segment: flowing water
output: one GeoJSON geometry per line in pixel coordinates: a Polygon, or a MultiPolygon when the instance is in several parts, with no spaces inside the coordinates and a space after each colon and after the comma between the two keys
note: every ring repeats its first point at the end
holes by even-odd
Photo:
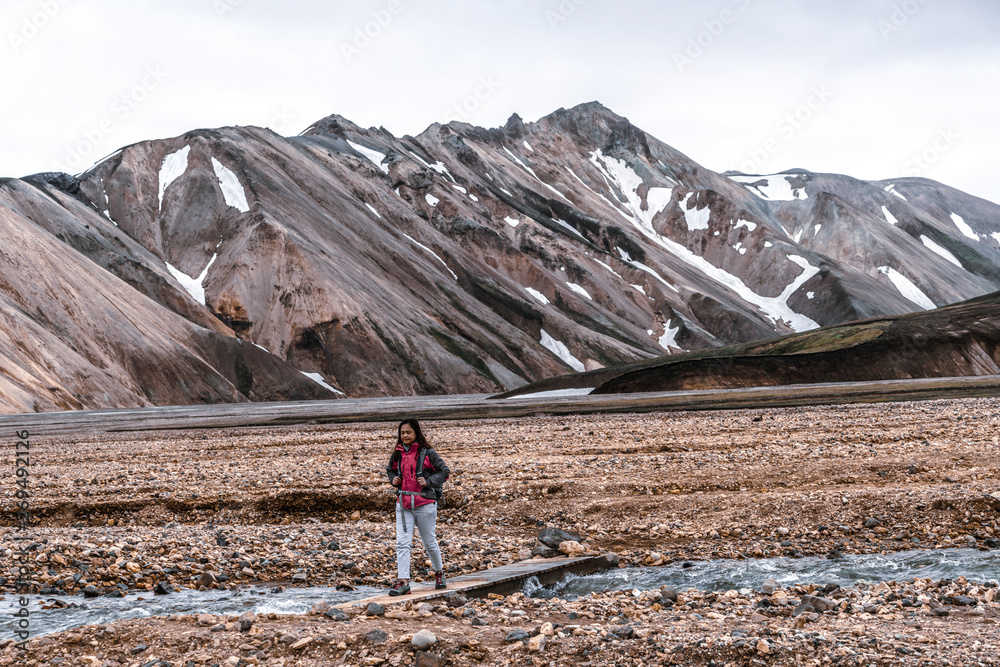
{"type": "MultiPolygon", "coordinates": [[[[343,592],[331,587],[286,588],[280,591],[274,588],[247,587],[236,590],[215,590],[201,591],[189,589],[165,595],[155,595],[151,592],[130,593],[121,598],[107,597],[86,598],[81,595],[65,596],[30,596],[29,630],[31,638],[83,625],[107,623],[119,619],[180,614],[241,614],[247,611],[258,613],[301,614],[309,611],[316,602],[323,601],[333,605],[376,595],[385,590],[361,586],[356,591],[343,592]],[[55,601],[72,606],[47,609],[55,601]]],[[[12,614],[19,610],[17,594],[7,593],[0,602],[0,638],[15,637],[19,619],[12,614]]]]}
{"type": "MultiPolygon", "coordinates": [[[[616,569],[585,576],[569,575],[558,584],[543,589],[534,577],[525,584],[525,592],[533,597],[571,599],[605,590],[652,589],[668,584],[678,589],[726,590],[744,588],[758,589],[769,576],[785,587],[801,583],[852,585],[858,581],[900,581],[912,578],[950,579],[963,575],[969,580],[988,581],[1000,578],[1000,551],[982,552],[971,548],[900,552],[890,554],[846,555],[838,560],[819,557],[730,560],[684,561],[664,566],[616,569]]],[[[117,619],[182,614],[239,614],[244,612],[294,614],[307,612],[319,600],[335,605],[379,594],[385,590],[362,586],[354,591],[342,592],[330,587],[290,587],[283,590],[261,587],[247,587],[242,589],[200,591],[189,589],[167,595],[156,596],[149,592],[129,593],[123,598],[70,596],[30,596],[29,636],[35,637],[88,624],[108,623],[117,619]],[[55,600],[70,606],[60,608],[52,606],[55,600]]],[[[7,593],[0,600],[0,638],[15,637],[19,619],[12,614],[19,609],[17,594],[7,593]]]]}
{"type": "Polygon", "coordinates": [[[540,587],[536,579],[526,582],[524,593],[537,598],[574,599],[594,592],[631,589],[650,590],[668,584],[678,590],[693,588],[709,591],[748,588],[758,590],[767,578],[772,578],[783,587],[808,583],[818,584],[835,583],[845,588],[858,582],[901,581],[914,578],[953,579],[961,575],[970,580],[983,582],[1000,579],[1000,551],[983,552],[974,549],[909,550],[888,554],[869,554],[849,555],[836,559],[818,557],[729,560],[684,561],[656,567],[639,567],[605,571],[585,576],[569,575],[554,586],[540,587]]]}

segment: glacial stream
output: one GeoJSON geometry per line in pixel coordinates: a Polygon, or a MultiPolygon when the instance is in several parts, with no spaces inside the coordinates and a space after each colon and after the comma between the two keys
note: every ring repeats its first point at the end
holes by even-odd
{"type": "MultiPolygon", "coordinates": [[[[818,557],[733,560],[681,561],[664,566],[616,569],[583,576],[569,575],[554,586],[544,587],[529,579],[524,588],[526,593],[538,598],[574,599],[596,591],[634,589],[655,589],[667,583],[677,589],[724,590],[746,588],[759,590],[765,579],[772,578],[785,587],[801,583],[852,585],[858,581],[900,581],[912,578],[951,579],[963,575],[969,580],[986,582],[1000,578],[1000,551],[980,551],[972,549],[910,550],[891,554],[847,555],[837,560],[818,557]]],[[[332,605],[377,595],[385,590],[361,586],[356,591],[342,592],[330,587],[289,587],[277,592],[275,587],[250,586],[234,590],[199,591],[191,589],[160,596],[147,592],[132,592],[121,598],[70,596],[30,596],[30,636],[35,637],[88,624],[108,623],[117,619],[182,614],[240,614],[244,612],[292,614],[308,612],[319,600],[332,605]],[[44,609],[56,602],[70,606],[44,609]]],[[[0,637],[15,637],[19,619],[12,614],[18,610],[18,595],[7,592],[0,601],[0,637]]]]}
{"type": "Polygon", "coordinates": [[[708,591],[748,588],[758,590],[767,578],[772,578],[783,587],[809,583],[818,584],[834,583],[847,588],[858,582],[901,581],[914,578],[949,579],[965,576],[968,580],[985,582],[1000,579],[1000,551],[980,551],[973,549],[942,549],[905,551],[887,554],[849,554],[837,559],[818,557],[730,560],[680,561],[659,567],[639,567],[604,571],[584,576],[569,575],[553,586],[542,587],[530,579],[526,584],[525,593],[537,598],[557,598],[571,600],[594,592],[631,589],[650,590],[668,584],[678,590],[693,588],[708,591]]]}

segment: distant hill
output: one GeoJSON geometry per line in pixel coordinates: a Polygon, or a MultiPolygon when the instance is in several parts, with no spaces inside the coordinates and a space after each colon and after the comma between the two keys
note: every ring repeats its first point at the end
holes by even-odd
{"type": "Polygon", "coordinates": [[[651,361],[550,379],[506,393],[503,397],[545,391],[593,388],[593,394],[715,389],[834,382],[848,382],[916,378],[1000,375],[1000,291],[947,307],[902,316],[865,320],[756,342],[669,356],[651,361]]]}

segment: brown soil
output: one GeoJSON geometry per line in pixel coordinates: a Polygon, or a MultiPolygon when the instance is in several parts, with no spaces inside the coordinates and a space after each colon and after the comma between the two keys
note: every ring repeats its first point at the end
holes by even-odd
{"type": "MultiPolygon", "coordinates": [[[[785,409],[427,422],[425,428],[454,473],[445,491],[452,505],[440,512],[438,535],[450,573],[470,572],[526,557],[542,524],[581,532],[591,550],[619,552],[622,566],[701,558],[747,558],[799,554],[862,553],[955,546],[990,548],[997,538],[998,491],[1000,398],[785,409]]],[[[37,586],[76,592],[89,583],[106,592],[118,584],[149,589],[162,580],[186,588],[202,572],[225,573],[229,584],[289,582],[303,572],[309,585],[388,585],[394,575],[390,497],[382,473],[396,426],[384,423],[148,433],[33,442],[31,476],[35,578],[37,586]]],[[[998,605],[986,586],[923,582],[931,601],[909,610],[880,597],[877,612],[863,612],[859,601],[873,591],[858,591],[853,609],[792,617],[785,607],[755,608],[746,596],[708,601],[693,591],[667,609],[643,595],[611,594],[573,603],[534,602],[517,596],[469,603],[487,625],[471,627],[469,617],[416,609],[338,623],[323,616],[279,616],[257,619],[252,633],[202,627],[193,616],[129,620],[32,639],[29,650],[40,665],[61,654],[69,664],[144,665],[156,657],[174,664],[225,664],[232,656],[263,664],[412,664],[419,657],[401,637],[427,627],[440,639],[430,651],[453,664],[712,664],[936,664],[991,663],[998,640],[998,605]],[[540,653],[502,640],[511,629],[537,630],[547,621],[557,629],[540,653]],[[607,642],[591,625],[609,630],[632,620],[643,636],[607,642]],[[971,594],[978,606],[934,616],[948,595],[971,594]],[[292,632],[315,639],[299,650],[279,641],[292,632]],[[392,635],[387,643],[372,643],[361,636],[376,627],[392,635]],[[733,629],[743,629],[753,642],[733,647],[733,629]],[[151,648],[132,656],[139,642],[151,648]]],[[[14,549],[13,494],[5,498],[3,547],[14,549]]],[[[10,664],[18,650],[5,640],[0,664],[10,664]]],[[[811,589],[784,591],[792,603],[811,589]]]]}

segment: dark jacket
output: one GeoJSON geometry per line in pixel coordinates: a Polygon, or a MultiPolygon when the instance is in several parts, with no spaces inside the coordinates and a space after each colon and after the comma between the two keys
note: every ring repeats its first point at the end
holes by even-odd
{"type": "MultiPolygon", "coordinates": [[[[422,497],[435,501],[439,501],[443,493],[442,489],[444,482],[450,477],[450,470],[435,450],[428,447],[422,447],[418,450],[417,459],[418,463],[417,470],[417,476],[426,479],[427,485],[420,493],[422,497]]],[[[401,476],[400,465],[402,454],[402,445],[397,445],[392,454],[386,467],[387,477],[390,483],[394,477],[401,476]]]]}

